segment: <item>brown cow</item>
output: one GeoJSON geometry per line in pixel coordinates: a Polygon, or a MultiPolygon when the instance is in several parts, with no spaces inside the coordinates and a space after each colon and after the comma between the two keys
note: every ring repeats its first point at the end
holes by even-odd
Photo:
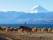
{"type": "Polygon", "coordinates": [[[7,27],[9,28],[6,28],[6,32],[9,32],[11,27],[7,27]]]}
{"type": "Polygon", "coordinates": [[[18,31],[18,28],[14,28],[14,31],[18,31]]]}
{"type": "Polygon", "coordinates": [[[40,31],[44,32],[48,32],[48,29],[46,28],[44,28],[40,31]]]}
{"type": "Polygon", "coordinates": [[[52,32],[52,28],[48,28],[48,32],[51,33],[52,32]]]}
{"type": "Polygon", "coordinates": [[[14,28],[10,28],[10,31],[14,31],[14,28]]]}
{"type": "Polygon", "coordinates": [[[2,31],[6,31],[6,27],[1,28],[4,30],[2,31]]]}
{"type": "Polygon", "coordinates": [[[32,32],[37,32],[37,28],[35,27],[36,28],[32,28],[32,32]]]}
{"type": "Polygon", "coordinates": [[[41,28],[39,28],[38,27],[37,32],[41,32],[41,28]]]}

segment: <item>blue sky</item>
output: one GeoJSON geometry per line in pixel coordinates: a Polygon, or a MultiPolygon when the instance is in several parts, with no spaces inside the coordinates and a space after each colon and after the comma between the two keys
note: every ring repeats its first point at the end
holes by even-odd
{"type": "Polygon", "coordinates": [[[46,9],[50,11],[53,11],[53,0],[0,0],[0,11],[20,11],[29,12],[27,11],[32,10],[30,9],[37,5],[40,5],[46,9]]]}

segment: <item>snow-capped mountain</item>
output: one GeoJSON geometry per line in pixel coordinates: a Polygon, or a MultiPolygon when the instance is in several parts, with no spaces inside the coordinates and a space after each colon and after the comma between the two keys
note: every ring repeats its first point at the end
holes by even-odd
{"type": "Polygon", "coordinates": [[[0,12],[0,24],[24,24],[22,23],[27,22],[27,24],[53,24],[53,12],[50,12],[41,6],[39,5],[40,6],[36,6],[32,8],[31,13],[21,12],[12,11],[6,12],[0,12]]]}
{"type": "Polygon", "coordinates": [[[45,13],[50,12],[41,6],[39,5],[38,5],[34,7],[33,7],[31,11],[31,13],[45,13]]]}

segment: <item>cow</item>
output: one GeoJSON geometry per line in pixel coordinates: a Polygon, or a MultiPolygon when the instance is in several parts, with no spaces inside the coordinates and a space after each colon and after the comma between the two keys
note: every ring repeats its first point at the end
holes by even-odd
{"type": "Polygon", "coordinates": [[[42,32],[48,32],[48,29],[46,28],[41,29],[42,32]]]}
{"type": "Polygon", "coordinates": [[[39,28],[38,27],[37,32],[41,32],[41,28],[39,28]]]}
{"type": "Polygon", "coordinates": [[[20,26],[19,29],[22,29],[22,32],[31,32],[32,30],[33,29],[26,26],[20,26]]]}
{"type": "Polygon", "coordinates": [[[51,33],[52,32],[52,28],[48,28],[48,32],[51,33]]]}
{"type": "Polygon", "coordinates": [[[32,32],[37,32],[37,28],[35,26],[33,29],[32,27],[32,32]]]}

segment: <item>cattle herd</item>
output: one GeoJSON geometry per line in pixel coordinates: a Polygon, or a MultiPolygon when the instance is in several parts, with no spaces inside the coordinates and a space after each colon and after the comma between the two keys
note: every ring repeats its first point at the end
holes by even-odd
{"type": "Polygon", "coordinates": [[[4,27],[0,26],[0,31],[7,31],[5,32],[14,31],[18,31],[18,28],[6,27],[4,27]]]}
{"type": "Polygon", "coordinates": [[[6,27],[4,27],[0,26],[0,31],[6,31],[7,32],[12,31],[16,31],[20,32],[18,31],[25,32],[42,32],[49,33],[53,33],[53,29],[51,28],[35,28],[37,27],[32,28],[25,26],[21,26],[18,28],[6,27]]]}

